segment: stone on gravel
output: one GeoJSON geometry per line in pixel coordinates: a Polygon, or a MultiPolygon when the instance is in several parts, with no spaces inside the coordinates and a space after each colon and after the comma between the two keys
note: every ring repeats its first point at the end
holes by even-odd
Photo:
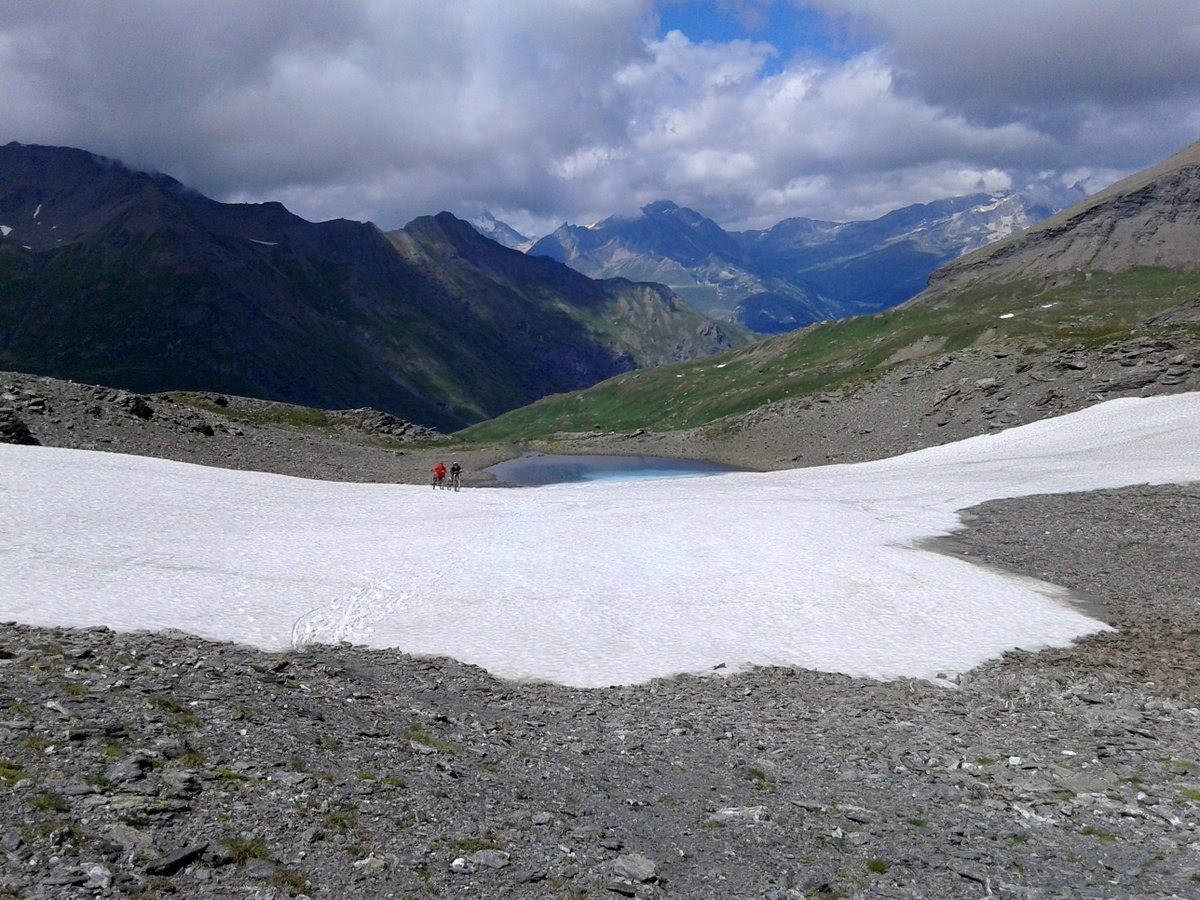
{"type": "Polygon", "coordinates": [[[86,879],[82,886],[86,888],[98,890],[106,890],[110,888],[112,883],[112,871],[105,866],[98,864],[94,864],[86,867],[86,879]]]}
{"type": "Polygon", "coordinates": [[[153,410],[145,396],[138,394],[123,393],[119,397],[117,401],[118,405],[133,415],[141,419],[150,419],[153,415],[153,410]]]}
{"type": "Polygon", "coordinates": [[[486,848],[475,852],[468,856],[468,861],[474,865],[497,869],[507,867],[510,863],[510,854],[504,851],[490,848],[486,848]]]}
{"type": "Polygon", "coordinates": [[[1119,375],[1116,375],[1101,382],[1099,386],[1100,391],[1115,392],[1138,389],[1153,383],[1163,374],[1163,370],[1156,367],[1144,366],[1139,366],[1119,375]]]}
{"type": "Polygon", "coordinates": [[[637,882],[648,882],[656,879],[656,863],[640,853],[632,853],[618,856],[613,864],[613,869],[618,876],[637,882]]]}
{"type": "Polygon", "coordinates": [[[152,765],[152,761],[146,754],[138,752],[126,757],[110,766],[105,772],[105,776],[109,782],[116,784],[122,784],[143,778],[152,765]]]}
{"type": "Polygon", "coordinates": [[[208,846],[207,841],[175,849],[145,865],[145,870],[148,874],[162,876],[170,876],[175,874],[203,855],[208,846]]]}
{"type": "Polygon", "coordinates": [[[752,824],[767,820],[769,817],[764,806],[751,806],[749,807],[730,807],[719,809],[708,816],[707,821],[713,823],[721,824],[738,823],[748,823],[752,824]]]}
{"type": "Polygon", "coordinates": [[[265,880],[273,878],[278,868],[269,861],[261,859],[250,859],[244,865],[243,870],[248,877],[258,880],[265,880]]]}

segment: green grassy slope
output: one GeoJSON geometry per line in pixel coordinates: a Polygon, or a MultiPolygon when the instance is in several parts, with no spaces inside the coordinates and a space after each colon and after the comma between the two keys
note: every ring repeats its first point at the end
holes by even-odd
{"type": "Polygon", "coordinates": [[[1064,346],[1078,343],[1101,344],[1121,338],[1143,319],[1178,304],[1200,290],[1200,274],[1143,268],[1115,275],[1082,275],[1047,287],[1043,282],[981,286],[893,309],[880,314],[838,321],[790,333],[717,357],[617,376],[582,392],[553,396],[461,432],[460,437],[478,441],[530,439],[558,432],[637,429],[664,430],[698,426],[770,403],[877,376],[902,360],[951,351],[973,345],[1002,344],[1008,347],[1064,346]]]}

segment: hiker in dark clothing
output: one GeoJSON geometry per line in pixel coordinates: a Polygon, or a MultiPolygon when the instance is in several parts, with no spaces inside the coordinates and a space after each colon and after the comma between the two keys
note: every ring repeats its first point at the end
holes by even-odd
{"type": "Polygon", "coordinates": [[[457,462],[454,462],[450,468],[450,480],[452,489],[457,493],[460,489],[460,481],[462,469],[461,465],[457,462]]]}

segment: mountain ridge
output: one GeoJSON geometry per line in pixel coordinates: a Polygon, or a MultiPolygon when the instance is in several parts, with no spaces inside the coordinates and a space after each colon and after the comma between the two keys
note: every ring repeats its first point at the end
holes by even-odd
{"type": "Polygon", "coordinates": [[[529,255],[546,255],[594,277],[628,276],[642,280],[661,281],[711,316],[734,320],[761,334],[779,333],[819,321],[875,312],[897,305],[925,290],[929,274],[939,266],[1054,213],[1068,197],[1082,196],[1082,189],[1034,185],[1023,191],[978,193],[899,208],[873,220],[842,223],[794,217],[766,229],[729,233],[701,214],[667,200],[646,204],[637,216],[613,216],[586,227],[566,223],[528,248],[529,255]]]}
{"type": "Polygon", "coordinates": [[[1132,175],[1016,235],[971,253],[938,271],[929,283],[931,294],[967,285],[986,278],[1003,281],[1080,271],[1089,267],[1110,273],[1137,266],[1198,267],[1196,248],[1200,240],[1200,140],[1155,166],[1132,175]],[[1152,222],[1137,214],[1138,207],[1162,208],[1162,199],[1169,199],[1168,215],[1152,222]],[[1052,258],[1036,255],[1035,242],[1058,241],[1052,258]],[[1070,247],[1061,244],[1066,235],[1070,238],[1070,247]]]}
{"type": "Polygon", "coordinates": [[[435,230],[414,219],[424,252],[415,256],[398,253],[397,241],[371,224],[339,219],[311,224],[276,204],[223,204],[193,191],[168,176],[145,173],[75,148],[51,148],[11,143],[0,151],[0,367],[103,383],[145,392],[172,389],[210,390],[327,407],[371,406],[426,424],[452,429],[528,403],[544,394],[575,389],[641,365],[726,349],[744,337],[715,325],[657,287],[592,282],[575,271],[504,249],[464,224],[435,230]],[[474,241],[476,257],[522,273],[519,285],[499,283],[473,268],[460,251],[474,241]],[[658,331],[648,336],[618,320],[624,314],[657,323],[658,331]],[[434,246],[453,231],[458,248],[434,246]]]}

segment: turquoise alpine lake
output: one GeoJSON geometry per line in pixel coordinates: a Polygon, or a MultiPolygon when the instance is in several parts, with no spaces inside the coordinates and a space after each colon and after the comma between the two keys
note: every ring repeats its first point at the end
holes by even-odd
{"type": "Polygon", "coordinates": [[[499,484],[508,486],[529,487],[572,482],[605,482],[716,475],[745,470],[717,463],[647,456],[577,455],[556,455],[529,454],[488,467],[485,471],[493,475],[499,484]]]}

